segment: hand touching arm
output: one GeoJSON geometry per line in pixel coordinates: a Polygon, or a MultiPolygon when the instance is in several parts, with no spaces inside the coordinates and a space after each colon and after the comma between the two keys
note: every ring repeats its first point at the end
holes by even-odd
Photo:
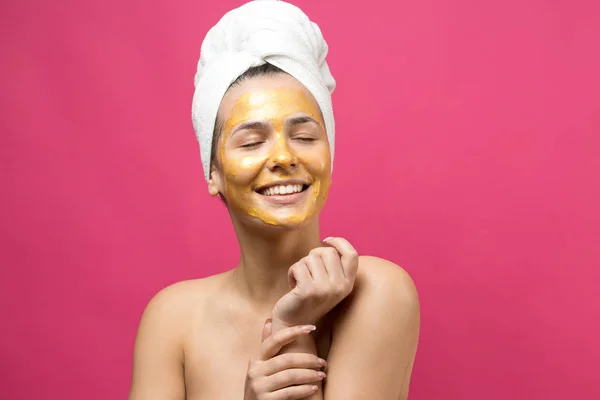
{"type": "MultiPolygon", "coordinates": [[[[273,332],[298,324],[314,324],[350,294],[353,288],[358,268],[358,256],[355,250],[349,242],[341,238],[329,238],[324,241],[330,247],[320,247],[313,250],[305,257],[291,267],[288,274],[291,291],[278,301],[274,308],[273,315],[273,332]]],[[[281,353],[307,353],[317,355],[317,349],[312,335],[303,337],[282,349],[281,353]]],[[[318,382],[319,390],[306,399],[310,400],[319,400],[323,398],[321,383],[318,382]]]]}
{"type": "MultiPolygon", "coordinates": [[[[316,358],[318,356],[315,341],[313,335],[303,335],[296,338],[296,340],[286,345],[279,349],[279,354],[284,355],[292,355],[296,356],[302,354],[316,358]]],[[[322,381],[318,380],[312,384],[317,388],[302,399],[306,400],[323,400],[322,381]]],[[[273,335],[280,333],[291,328],[284,325],[272,323],[272,329],[273,335]]],[[[325,364],[321,364],[319,367],[325,366],[325,364]]]]}
{"type": "MultiPolygon", "coordinates": [[[[347,400],[371,398],[382,400],[407,400],[410,379],[418,341],[420,314],[418,296],[413,282],[406,272],[391,262],[371,257],[361,257],[358,274],[358,256],[348,242],[340,238],[335,238],[326,242],[336,249],[338,253],[333,253],[331,248],[317,248],[290,269],[292,290],[276,304],[273,314],[274,331],[286,326],[302,323],[313,323],[318,320],[346,297],[334,326],[329,354],[325,394],[320,391],[312,395],[309,400],[347,400]]],[[[281,351],[317,353],[312,336],[306,336],[292,348],[286,347],[281,351]]]]}
{"type": "Polygon", "coordinates": [[[306,398],[319,390],[317,385],[326,375],[318,370],[327,363],[313,354],[306,354],[306,352],[278,354],[284,346],[309,335],[315,326],[298,326],[286,328],[272,333],[271,321],[267,319],[263,332],[260,354],[258,358],[250,360],[246,376],[244,400],[290,400],[306,398]]]}

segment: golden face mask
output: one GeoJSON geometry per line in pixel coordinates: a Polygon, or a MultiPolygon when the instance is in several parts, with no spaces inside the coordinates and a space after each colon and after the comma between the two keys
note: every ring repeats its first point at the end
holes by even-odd
{"type": "Polygon", "coordinates": [[[331,158],[323,121],[318,107],[309,92],[302,88],[274,87],[246,92],[236,99],[224,126],[223,135],[219,145],[219,152],[224,182],[223,192],[232,211],[241,211],[245,214],[257,218],[268,225],[297,225],[309,219],[321,210],[326,199],[331,180],[331,158]],[[295,192],[302,188],[301,192],[289,195],[284,187],[295,192]]]}

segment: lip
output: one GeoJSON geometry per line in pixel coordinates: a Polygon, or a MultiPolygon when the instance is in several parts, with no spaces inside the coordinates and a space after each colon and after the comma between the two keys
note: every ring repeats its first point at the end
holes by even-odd
{"type": "MultiPolygon", "coordinates": [[[[298,179],[287,179],[283,180],[280,180],[274,181],[261,185],[254,189],[257,193],[265,189],[275,186],[299,185],[303,185],[310,186],[310,182],[309,184],[306,180],[298,179]]],[[[270,196],[268,197],[272,197],[274,196],[270,196]]],[[[299,192],[302,193],[304,192],[299,192]]]]}
{"type": "Polygon", "coordinates": [[[262,185],[255,189],[255,191],[260,197],[271,204],[287,205],[299,202],[305,199],[310,188],[311,184],[305,180],[299,179],[286,179],[284,180],[278,180],[262,185]],[[260,192],[271,187],[280,185],[286,186],[289,185],[302,185],[307,187],[303,191],[289,194],[277,194],[268,196],[261,193],[260,192]]]}
{"type": "Polygon", "coordinates": [[[274,195],[268,196],[258,193],[261,197],[263,199],[268,202],[272,203],[277,204],[287,205],[295,203],[300,202],[306,197],[309,190],[310,186],[301,192],[294,193],[281,195],[274,195]]]}

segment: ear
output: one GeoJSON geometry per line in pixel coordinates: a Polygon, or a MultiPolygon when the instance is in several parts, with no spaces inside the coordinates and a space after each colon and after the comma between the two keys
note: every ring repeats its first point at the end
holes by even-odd
{"type": "Polygon", "coordinates": [[[209,193],[213,196],[218,196],[221,192],[222,194],[222,178],[218,170],[213,166],[211,166],[210,179],[209,177],[208,185],[208,189],[209,193]]]}

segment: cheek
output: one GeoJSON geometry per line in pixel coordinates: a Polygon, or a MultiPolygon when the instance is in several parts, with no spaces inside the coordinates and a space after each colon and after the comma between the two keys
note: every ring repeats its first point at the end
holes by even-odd
{"type": "Polygon", "coordinates": [[[331,181],[331,160],[328,146],[324,145],[323,148],[317,149],[312,149],[311,152],[305,154],[302,160],[303,164],[309,173],[314,178],[311,205],[312,206],[321,207],[327,197],[331,181]]]}
{"type": "Polygon", "coordinates": [[[302,157],[302,161],[304,165],[312,175],[314,175],[315,179],[323,179],[328,177],[331,173],[331,161],[329,149],[327,146],[323,146],[323,148],[317,149],[313,149],[302,157]]]}
{"type": "Polygon", "coordinates": [[[241,157],[228,157],[223,163],[223,168],[227,181],[238,181],[243,184],[245,180],[252,178],[257,175],[266,161],[266,157],[262,156],[245,156],[241,157]]]}

